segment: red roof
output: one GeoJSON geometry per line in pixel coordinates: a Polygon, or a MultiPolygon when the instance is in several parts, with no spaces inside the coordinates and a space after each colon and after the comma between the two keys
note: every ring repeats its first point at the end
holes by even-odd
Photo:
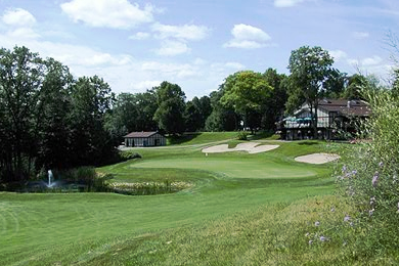
{"type": "Polygon", "coordinates": [[[159,134],[158,132],[132,132],[127,135],[123,137],[125,138],[147,138],[158,133],[159,134]]]}

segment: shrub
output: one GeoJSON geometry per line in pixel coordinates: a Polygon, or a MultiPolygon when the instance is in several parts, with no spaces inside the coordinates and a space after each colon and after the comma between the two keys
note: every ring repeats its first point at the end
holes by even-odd
{"type": "Polygon", "coordinates": [[[239,133],[238,136],[238,140],[247,140],[248,134],[249,133],[241,132],[243,133],[239,133]]]}
{"type": "Polygon", "coordinates": [[[338,220],[328,219],[323,223],[329,223],[330,233],[334,232],[333,237],[348,245],[344,249],[344,256],[351,260],[366,259],[371,261],[386,258],[399,262],[399,257],[397,251],[399,247],[399,181],[398,177],[399,167],[399,139],[398,135],[399,129],[399,102],[392,98],[388,92],[381,92],[369,97],[373,117],[359,128],[359,136],[369,136],[372,141],[359,141],[350,146],[349,150],[343,159],[345,164],[337,173],[337,181],[341,186],[343,193],[353,209],[348,211],[345,216],[338,220]]]}
{"type": "Polygon", "coordinates": [[[174,193],[190,187],[193,185],[191,183],[183,182],[170,182],[168,179],[163,182],[147,182],[125,183],[119,183],[115,182],[109,184],[109,188],[113,191],[119,193],[131,195],[152,195],[157,194],[174,193]]]}
{"type": "Polygon", "coordinates": [[[136,152],[126,151],[121,153],[121,157],[125,160],[140,159],[143,157],[138,153],[136,152]]]}

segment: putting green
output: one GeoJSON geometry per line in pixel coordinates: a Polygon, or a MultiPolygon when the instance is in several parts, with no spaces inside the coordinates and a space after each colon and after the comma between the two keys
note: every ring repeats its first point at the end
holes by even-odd
{"type": "Polygon", "coordinates": [[[238,158],[217,158],[209,156],[210,157],[196,158],[188,158],[155,159],[139,161],[130,165],[129,168],[169,168],[205,170],[224,175],[231,178],[285,178],[306,177],[315,176],[316,172],[309,169],[310,167],[299,166],[285,162],[277,162],[269,160],[265,161],[252,159],[251,160],[238,158]]]}

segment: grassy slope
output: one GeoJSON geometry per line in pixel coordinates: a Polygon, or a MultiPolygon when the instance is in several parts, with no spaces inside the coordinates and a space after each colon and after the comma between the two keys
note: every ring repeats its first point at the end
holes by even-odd
{"type": "MultiPolygon", "coordinates": [[[[235,163],[241,159],[253,163],[253,167],[263,167],[273,161],[280,165],[284,164],[317,174],[313,176],[304,178],[265,179],[253,178],[244,179],[233,176],[221,177],[216,168],[203,170],[178,168],[182,160],[194,161],[205,156],[195,147],[181,147],[166,149],[139,149],[144,159],[135,163],[128,162],[103,168],[99,171],[116,173],[116,180],[131,181],[160,180],[164,178],[191,181],[197,184],[193,189],[176,194],[149,196],[129,196],[110,194],[18,194],[6,193],[0,194],[0,261],[6,264],[29,262],[29,265],[39,265],[52,264],[59,261],[67,264],[78,262],[98,265],[118,263],[124,265],[145,264],[152,265],[156,262],[170,264],[176,264],[168,259],[181,252],[189,257],[179,257],[180,263],[199,264],[198,261],[209,262],[216,261],[218,257],[205,258],[207,246],[213,241],[224,251],[218,255],[208,250],[228,263],[235,249],[228,242],[223,248],[223,236],[220,240],[213,235],[215,224],[231,221],[224,225],[227,229],[230,223],[237,225],[244,221],[249,222],[265,208],[271,208],[273,216],[277,211],[284,211],[289,204],[304,198],[331,193],[333,185],[330,178],[325,178],[331,171],[328,166],[315,166],[299,164],[292,161],[294,156],[322,150],[333,150],[337,148],[333,146],[327,147],[323,144],[301,143],[285,143],[276,151],[255,155],[248,155],[241,153],[231,153],[217,156],[218,160],[235,163]],[[167,170],[156,168],[152,174],[148,168],[136,168],[143,162],[154,162],[158,166],[164,159],[171,163],[175,158],[175,167],[167,170]],[[184,245],[177,246],[165,244],[170,237],[174,242],[185,241],[184,245]],[[152,252],[158,245],[162,245],[163,253],[152,252]],[[198,244],[198,252],[190,251],[196,249],[198,244]]],[[[232,241],[241,249],[250,251],[251,242],[246,241],[240,243],[232,241]]],[[[252,238],[257,228],[248,229],[252,238]]]]}
{"type": "Polygon", "coordinates": [[[212,142],[223,141],[231,139],[235,139],[241,133],[239,132],[197,132],[195,133],[186,133],[182,135],[183,136],[177,138],[171,137],[168,138],[168,143],[172,145],[192,145],[203,144],[212,142]]]}

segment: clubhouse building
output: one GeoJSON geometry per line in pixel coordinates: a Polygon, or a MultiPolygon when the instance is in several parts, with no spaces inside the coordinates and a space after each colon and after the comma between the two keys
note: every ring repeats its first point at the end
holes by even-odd
{"type": "MultiPolygon", "coordinates": [[[[347,100],[323,99],[318,102],[317,117],[317,133],[318,139],[333,139],[342,138],[342,132],[352,133],[356,133],[356,122],[367,119],[371,115],[371,110],[367,102],[360,100],[347,100]]],[[[314,138],[313,129],[311,125],[311,117],[309,105],[305,103],[295,111],[293,115],[285,118],[278,123],[278,133],[281,134],[282,139],[291,140],[310,139],[314,138]]]]}

